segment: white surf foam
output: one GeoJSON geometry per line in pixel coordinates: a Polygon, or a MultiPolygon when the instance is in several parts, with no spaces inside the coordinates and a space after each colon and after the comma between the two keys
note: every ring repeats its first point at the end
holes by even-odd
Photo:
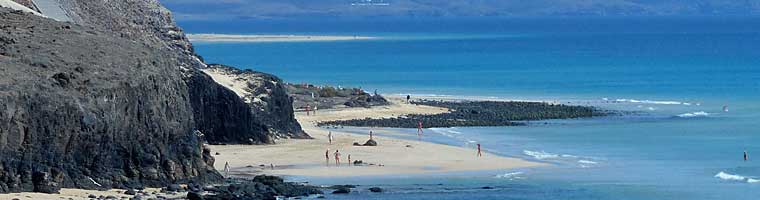
{"type": "Polygon", "coordinates": [[[616,99],[615,102],[619,102],[619,103],[623,102],[632,103],[650,104],[669,105],[690,105],[690,103],[686,103],[677,101],[664,101],[646,100],[626,99],[616,99]]]}
{"type": "Polygon", "coordinates": [[[579,160],[578,163],[585,164],[598,164],[597,162],[586,160],[579,160]]]}
{"type": "Polygon", "coordinates": [[[760,180],[746,177],[744,176],[734,174],[730,174],[722,171],[717,174],[714,177],[725,180],[731,181],[735,181],[751,183],[756,183],[760,182],[760,180]]]}
{"type": "Polygon", "coordinates": [[[524,154],[535,158],[536,159],[541,160],[559,158],[560,156],[560,155],[548,153],[544,151],[534,151],[524,150],[523,152],[524,154]]]}
{"type": "Polygon", "coordinates": [[[710,115],[709,113],[703,111],[699,111],[699,112],[686,113],[678,115],[676,116],[683,118],[687,118],[702,117],[706,117],[710,115]]]}
{"type": "Polygon", "coordinates": [[[497,175],[496,174],[495,178],[506,179],[512,179],[521,178],[517,176],[524,174],[525,173],[521,172],[517,171],[519,172],[511,172],[503,174],[497,175]]]}

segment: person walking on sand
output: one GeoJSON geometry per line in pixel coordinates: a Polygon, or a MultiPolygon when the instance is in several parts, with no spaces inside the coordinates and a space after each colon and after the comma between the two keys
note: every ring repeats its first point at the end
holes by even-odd
{"type": "Polygon", "coordinates": [[[481,143],[480,145],[478,142],[477,147],[477,155],[478,157],[482,157],[481,143]]]}
{"type": "Polygon", "coordinates": [[[225,177],[229,176],[230,168],[230,166],[228,162],[226,162],[223,171],[224,169],[225,177]]]}
{"type": "Polygon", "coordinates": [[[307,116],[311,115],[310,114],[310,104],[306,104],[305,109],[307,116]]]}
{"type": "Polygon", "coordinates": [[[373,140],[373,132],[371,131],[369,132],[370,140],[373,140]]]}
{"type": "Polygon", "coordinates": [[[408,95],[407,94],[406,99],[407,104],[411,103],[410,102],[410,99],[411,97],[412,96],[408,95]]]}
{"type": "Polygon", "coordinates": [[[351,166],[351,154],[347,154],[349,155],[347,157],[349,166],[351,166]]]}
{"type": "Polygon", "coordinates": [[[340,164],[340,155],[341,155],[339,151],[340,150],[336,150],[334,154],[336,165],[337,166],[341,165],[340,164]]]}
{"type": "Polygon", "coordinates": [[[317,111],[318,107],[316,104],[313,109],[313,114],[316,116],[317,111]]]}
{"type": "Polygon", "coordinates": [[[331,130],[328,134],[329,145],[330,144],[332,144],[333,138],[333,137],[331,130]]]}

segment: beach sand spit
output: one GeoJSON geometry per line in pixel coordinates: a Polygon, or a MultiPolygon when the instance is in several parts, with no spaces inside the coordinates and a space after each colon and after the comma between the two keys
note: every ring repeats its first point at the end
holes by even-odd
{"type": "Polygon", "coordinates": [[[316,123],[322,121],[392,117],[410,114],[436,114],[448,111],[444,108],[403,104],[400,98],[392,98],[392,105],[369,108],[346,108],[321,110],[315,115],[308,116],[304,113],[297,113],[296,117],[303,127],[314,139],[310,140],[298,140],[288,139],[280,140],[274,145],[257,146],[239,145],[219,145],[211,146],[213,154],[217,153],[215,167],[222,170],[227,161],[232,169],[230,175],[249,175],[259,173],[274,175],[283,175],[321,177],[337,177],[416,174],[508,169],[542,166],[543,164],[485,153],[483,157],[476,157],[478,150],[413,140],[408,140],[378,136],[373,137],[380,144],[374,147],[360,146],[353,146],[354,141],[362,144],[369,139],[369,135],[362,135],[343,132],[339,129],[327,129],[316,127],[316,123]],[[347,163],[347,157],[350,153],[352,160],[361,160],[375,165],[352,166],[347,163]],[[333,155],[336,149],[340,151],[342,164],[336,168],[333,155]],[[331,130],[334,138],[333,144],[329,144],[327,136],[331,130]],[[325,160],[325,152],[329,149],[330,160],[325,160]]]}

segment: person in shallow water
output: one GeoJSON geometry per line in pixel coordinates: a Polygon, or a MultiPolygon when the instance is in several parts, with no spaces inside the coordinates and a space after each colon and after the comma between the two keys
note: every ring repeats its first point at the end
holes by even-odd
{"type": "Polygon", "coordinates": [[[744,161],[748,161],[748,154],[746,150],[744,152],[744,157],[743,155],[744,161]]]}
{"type": "Polygon", "coordinates": [[[477,155],[478,157],[482,157],[481,144],[477,144],[477,155]]]}
{"type": "Polygon", "coordinates": [[[422,140],[421,139],[423,132],[423,126],[422,121],[419,121],[418,124],[418,131],[417,129],[418,139],[422,140]]]}

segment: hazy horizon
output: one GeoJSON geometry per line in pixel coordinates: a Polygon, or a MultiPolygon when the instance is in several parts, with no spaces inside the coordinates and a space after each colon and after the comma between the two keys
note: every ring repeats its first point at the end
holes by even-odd
{"type": "Polygon", "coordinates": [[[500,1],[492,0],[472,0],[450,1],[420,0],[323,0],[319,1],[291,0],[282,1],[272,0],[158,0],[170,9],[178,20],[186,21],[193,20],[256,19],[313,19],[317,18],[342,19],[364,19],[387,18],[416,19],[468,17],[508,18],[513,17],[600,17],[643,16],[760,16],[760,0],[721,1],[717,0],[699,0],[695,1],[681,0],[665,0],[661,1],[649,0],[586,0],[582,1],[564,0],[540,0],[524,2],[513,0],[500,1]]]}

